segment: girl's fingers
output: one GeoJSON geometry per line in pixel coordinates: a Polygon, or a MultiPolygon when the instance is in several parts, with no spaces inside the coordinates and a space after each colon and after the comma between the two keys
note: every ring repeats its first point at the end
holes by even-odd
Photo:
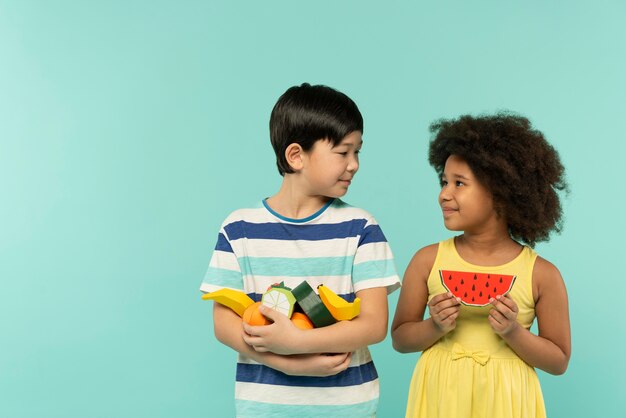
{"type": "Polygon", "coordinates": [[[503,324],[507,319],[502,313],[495,309],[492,309],[490,312],[490,318],[494,319],[498,324],[503,324]]]}
{"type": "Polygon", "coordinates": [[[517,305],[516,305],[515,301],[511,298],[509,294],[505,294],[507,295],[500,295],[496,296],[496,299],[500,302],[501,302],[511,310],[511,311],[516,312],[518,311],[517,305]]]}
{"type": "Polygon", "coordinates": [[[449,291],[448,293],[445,293],[439,294],[433,297],[428,303],[428,307],[433,307],[442,301],[449,299],[453,296],[452,295],[449,291]]]}
{"type": "Polygon", "coordinates": [[[495,309],[501,313],[506,317],[510,319],[514,319],[516,317],[516,313],[507,305],[503,302],[503,298],[500,298],[496,300],[492,299],[492,302],[491,302],[495,309]]]}
{"type": "Polygon", "coordinates": [[[455,307],[460,305],[460,301],[456,298],[455,297],[451,297],[440,301],[432,305],[429,304],[429,308],[431,313],[433,314],[437,314],[450,307],[455,307]]]}
{"type": "Polygon", "coordinates": [[[440,320],[444,320],[450,316],[454,314],[458,314],[459,310],[460,311],[459,307],[449,307],[451,308],[447,308],[440,311],[437,316],[440,320]]]}

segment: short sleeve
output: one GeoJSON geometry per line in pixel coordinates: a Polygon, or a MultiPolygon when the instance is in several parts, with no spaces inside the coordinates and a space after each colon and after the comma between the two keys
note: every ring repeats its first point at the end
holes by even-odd
{"type": "Polygon", "coordinates": [[[227,234],[223,225],[217,237],[217,242],[210,261],[208,269],[200,286],[200,290],[204,292],[210,292],[218,290],[222,288],[229,288],[243,291],[243,276],[236,256],[234,252],[227,234]]]}
{"type": "Polygon", "coordinates": [[[386,287],[389,294],[400,287],[400,280],[396,269],[392,251],[382,230],[374,218],[369,218],[365,224],[360,236],[353,264],[352,278],[354,290],[356,292],[364,289],[378,287],[386,287]]]}

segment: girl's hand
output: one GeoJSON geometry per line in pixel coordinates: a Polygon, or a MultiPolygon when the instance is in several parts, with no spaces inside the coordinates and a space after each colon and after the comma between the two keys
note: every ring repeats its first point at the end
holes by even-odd
{"type": "Polygon", "coordinates": [[[298,334],[305,332],[295,326],[287,316],[283,314],[265,306],[260,306],[258,311],[273,322],[271,325],[257,326],[253,326],[243,322],[243,340],[249,345],[253,347],[256,352],[270,352],[283,355],[298,354],[302,352],[298,350],[297,344],[300,339],[298,334]]]}
{"type": "Polygon", "coordinates": [[[514,300],[508,294],[503,296],[501,295],[496,296],[496,299],[489,300],[494,307],[490,312],[489,321],[492,328],[496,333],[502,337],[506,336],[512,331],[519,327],[519,324],[516,319],[519,311],[518,307],[514,300]]]}
{"type": "Polygon", "coordinates": [[[456,326],[456,319],[460,311],[460,298],[455,298],[451,292],[435,295],[428,303],[429,311],[431,317],[435,325],[445,334],[453,330],[456,326]]]}
{"type": "Polygon", "coordinates": [[[299,376],[315,376],[322,377],[335,375],[347,369],[351,361],[352,353],[322,354],[305,354],[288,356],[284,356],[281,360],[281,371],[288,375],[299,376]]]}

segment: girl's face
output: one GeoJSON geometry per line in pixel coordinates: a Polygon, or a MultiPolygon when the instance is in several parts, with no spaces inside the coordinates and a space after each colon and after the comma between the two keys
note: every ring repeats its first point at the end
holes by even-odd
{"type": "Polygon", "coordinates": [[[476,178],[467,163],[460,157],[456,155],[451,155],[446,162],[441,180],[441,189],[438,200],[443,212],[444,222],[446,228],[453,231],[482,232],[494,222],[499,222],[494,207],[492,195],[476,178]]]}

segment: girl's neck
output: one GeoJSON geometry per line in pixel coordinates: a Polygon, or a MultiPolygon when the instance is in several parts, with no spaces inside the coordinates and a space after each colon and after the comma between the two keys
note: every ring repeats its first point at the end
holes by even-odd
{"type": "Polygon", "coordinates": [[[467,232],[455,238],[455,246],[460,256],[467,261],[473,264],[482,265],[500,265],[509,262],[517,256],[523,247],[511,238],[507,231],[499,231],[496,233],[488,233],[476,234],[467,232]]]}
{"type": "Polygon", "coordinates": [[[276,212],[285,217],[293,219],[301,219],[312,215],[319,211],[323,206],[329,202],[331,198],[324,196],[307,195],[303,189],[293,177],[287,174],[283,180],[281,187],[277,193],[266,200],[266,203],[276,212]]]}

